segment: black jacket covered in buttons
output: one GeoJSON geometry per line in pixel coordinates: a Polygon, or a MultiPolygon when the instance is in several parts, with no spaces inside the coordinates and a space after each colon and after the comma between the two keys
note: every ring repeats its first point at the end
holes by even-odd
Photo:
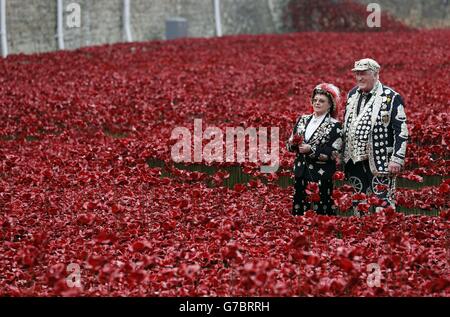
{"type": "Polygon", "coordinates": [[[342,146],[342,136],[341,138],[342,129],[341,124],[328,113],[308,141],[304,140],[306,129],[313,116],[313,114],[302,116],[297,120],[287,144],[288,151],[298,153],[294,165],[294,171],[295,177],[303,177],[309,181],[319,181],[320,179],[331,178],[336,170],[336,158],[342,146]],[[292,143],[295,134],[301,136],[306,144],[311,145],[311,152],[303,154],[298,152],[298,146],[292,143]]]}
{"type": "MultiPolygon", "coordinates": [[[[368,158],[371,171],[374,175],[389,175],[388,166],[389,162],[395,162],[403,166],[405,162],[406,149],[409,137],[403,99],[400,94],[391,88],[379,82],[375,92],[367,103],[373,103],[371,115],[371,123],[368,140],[368,158]]],[[[346,105],[343,137],[344,142],[343,153],[343,159],[346,164],[352,155],[348,145],[351,129],[351,125],[354,119],[350,120],[350,116],[356,117],[356,113],[357,103],[360,97],[361,93],[356,86],[349,92],[346,105]]]]}

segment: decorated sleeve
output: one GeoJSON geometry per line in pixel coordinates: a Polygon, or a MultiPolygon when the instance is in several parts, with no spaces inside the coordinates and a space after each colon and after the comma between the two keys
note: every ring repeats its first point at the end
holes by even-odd
{"type": "Polygon", "coordinates": [[[391,158],[391,162],[395,162],[403,166],[405,158],[408,139],[409,137],[407,125],[407,120],[405,112],[403,99],[400,95],[396,95],[393,100],[392,111],[391,123],[394,134],[394,150],[391,158]]]}
{"type": "Polygon", "coordinates": [[[300,116],[296,121],[295,125],[294,126],[291,134],[287,142],[286,143],[286,147],[289,152],[296,152],[298,149],[298,145],[292,144],[293,139],[295,134],[297,131],[298,124],[302,118],[302,116],[300,116]]]}

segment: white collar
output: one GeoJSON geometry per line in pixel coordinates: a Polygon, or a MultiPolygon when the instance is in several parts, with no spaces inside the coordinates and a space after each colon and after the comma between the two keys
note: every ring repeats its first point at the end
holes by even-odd
{"type": "Polygon", "coordinates": [[[315,113],[313,113],[312,118],[313,121],[320,121],[328,114],[326,113],[320,116],[316,116],[315,113]]]}

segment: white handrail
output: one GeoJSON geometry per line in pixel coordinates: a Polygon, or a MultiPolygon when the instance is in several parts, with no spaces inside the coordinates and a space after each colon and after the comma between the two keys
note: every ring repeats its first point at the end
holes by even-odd
{"type": "Polygon", "coordinates": [[[64,49],[64,44],[63,25],[63,0],[57,0],[57,30],[58,48],[60,49],[64,49]]]}
{"type": "Polygon", "coordinates": [[[216,35],[219,37],[223,36],[222,35],[222,28],[220,10],[220,0],[214,0],[214,13],[215,17],[216,35]]]}
{"type": "Polygon", "coordinates": [[[130,1],[128,0],[124,0],[123,4],[123,18],[124,36],[126,41],[128,42],[132,42],[132,37],[130,27],[130,1]]]}
{"type": "Polygon", "coordinates": [[[6,18],[6,0],[0,0],[0,33],[1,41],[0,46],[1,44],[2,57],[6,57],[8,54],[7,39],[6,18]]]}

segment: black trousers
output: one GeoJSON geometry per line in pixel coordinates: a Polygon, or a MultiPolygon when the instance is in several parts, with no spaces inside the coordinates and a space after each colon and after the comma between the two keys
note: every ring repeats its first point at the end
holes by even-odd
{"type": "MultiPolygon", "coordinates": [[[[388,176],[374,176],[370,170],[369,162],[366,160],[355,163],[350,159],[345,166],[345,173],[347,181],[351,184],[355,192],[359,193],[363,193],[369,196],[373,194],[382,200],[386,202],[386,205],[390,205],[395,208],[395,196],[396,178],[388,176]]],[[[362,201],[353,201],[354,209],[362,201]]],[[[375,208],[371,208],[373,212],[375,208]]]]}
{"type": "Polygon", "coordinates": [[[320,202],[312,202],[308,200],[308,196],[306,193],[306,188],[309,182],[302,177],[295,177],[293,204],[292,214],[296,216],[303,215],[305,211],[309,210],[313,210],[322,215],[336,215],[335,208],[333,205],[333,201],[331,196],[333,191],[333,182],[331,178],[322,179],[318,182],[319,188],[320,202]]]}

